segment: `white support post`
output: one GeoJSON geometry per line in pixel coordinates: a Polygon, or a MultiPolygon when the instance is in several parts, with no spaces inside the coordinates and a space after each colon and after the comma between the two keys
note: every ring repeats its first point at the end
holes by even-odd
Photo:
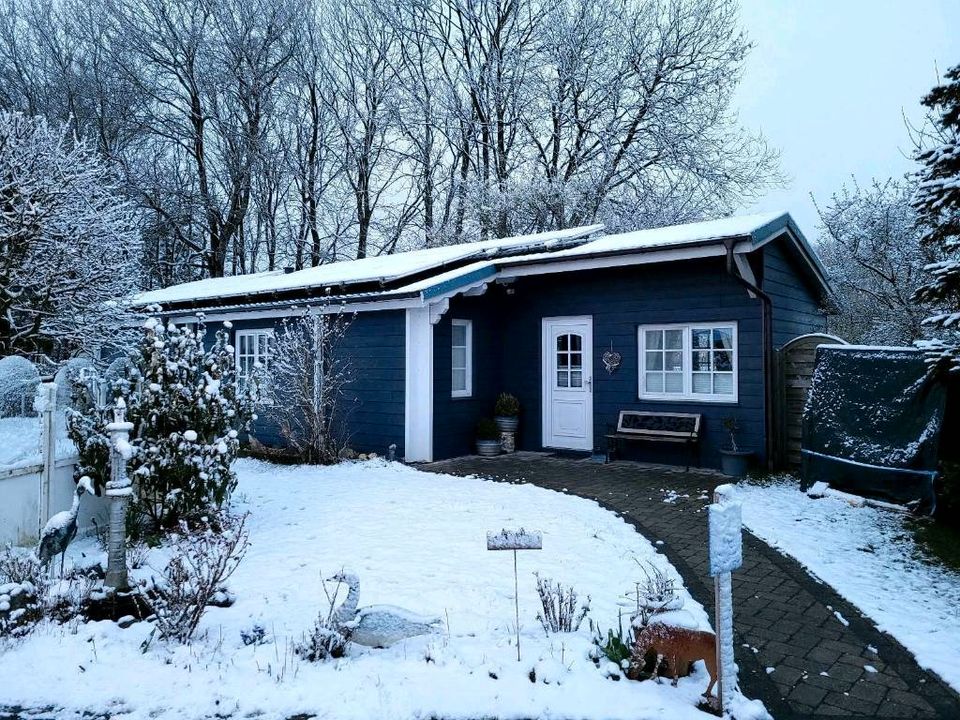
{"type": "Polygon", "coordinates": [[[118,398],[114,412],[114,421],[106,427],[110,435],[110,479],[106,485],[106,495],[109,501],[109,522],[108,565],[104,585],[115,590],[125,590],[128,586],[126,555],[126,517],[128,501],[132,493],[132,484],[126,472],[126,462],[130,458],[132,449],[129,443],[129,434],[133,427],[132,423],[125,421],[125,404],[122,398],[118,398]]]}
{"type": "Polygon", "coordinates": [[[51,495],[56,456],[56,436],[55,417],[57,390],[56,382],[42,383],[38,388],[34,406],[39,415],[41,430],[40,448],[43,467],[40,476],[40,482],[38,512],[38,532],[41,531],[51,514],[51,495]]]}

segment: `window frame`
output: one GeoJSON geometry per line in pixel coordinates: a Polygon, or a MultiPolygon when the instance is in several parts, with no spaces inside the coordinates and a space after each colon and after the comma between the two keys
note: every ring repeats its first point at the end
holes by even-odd
{"type": "Polygon", "coordinates": [[[473,354],[472,319],[451,319],[451,398],[473,398],[473,354]],[[463,347],[465,351],[465,387],[461,389],[454,388],[454,371],[460,369],[454,365],[453,356],[453,349],[463,347]],[[454,345],[453,338],[453,327],[463,327],[465,331],[465,345],[454,345]]]}
{"type": "MultiPolygon", "coordinates": [[[[238,388],[244,388],[247,376],[243,371],[241,361],[241,338],[248,337],[252,337],[256,338],[264,335],[268,337],[267,348],[266,363],[262,363],[266,371],[269,371],[270,347],[275,336],[275,332],[274,328],[251,328],[247,329],[235,329],[234,338],[235,364],[238,388]]],[[[254,342],[255,353],[253,354],[255,363],[260,361],[259,346],[259,342],[254,342]]],[[[260,404],[269,404],[269,401],[261,396],[260,404]]],[[[249,356],[248,352],[245,356],[249,356]]]]}
{"type": "MultiPolygon", "coordinates": [[[[699,322],[660,324],[646,324],[638,325],[637,333],[638,361],[638,398],[642,400],[662,402],[694,402],[728,404],[735,404],[739,402],[739,359],[738,324],[735,320],[722,322],[699,322]],[[694,329],[703,330],[727,329],[732,331],[732,394],[694,393],[692,389],[693,374],[692,363],[693,350],[692,343],[692,333],[694,329]],[[683,389],[682,393],[648,392],[645,387],[646,357],[646,331],[682,330],[682,375],[683,389]]],[[[716,373],[711,371],[711,377],[716,373]]]]}

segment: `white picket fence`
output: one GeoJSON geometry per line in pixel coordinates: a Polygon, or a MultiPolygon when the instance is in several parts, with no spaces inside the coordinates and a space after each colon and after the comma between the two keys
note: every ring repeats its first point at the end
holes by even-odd
{"type": "MultiPolygon", "coordinates": [[[[0,547],[7,544],[29,545],[37,542],[39,532],[50,516],[71,506],[76,486],[73,480],[74,471],[78,458],[75,448],[68,444],[62,434],[64,407],[57,407],[57,386],[54,382],[39,385],[36,421],[39,425],[40,448],[36,463],[29,461],[6,467],[0,465],[0,547]]],[[[89,534],[98,526],[106,528],[107,504],[104,498],[85,495],[82,499],[78,518],[79,534],[89,534]]]]}

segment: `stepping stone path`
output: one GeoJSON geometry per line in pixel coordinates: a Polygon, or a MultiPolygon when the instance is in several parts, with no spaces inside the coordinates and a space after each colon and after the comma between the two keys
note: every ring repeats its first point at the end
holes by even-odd
{"type": "MultiPolygon", "coordinates": [[[[911,654],[891,636],[881,632],[830,587],[811,577],[796,561],[777,552],[748,532],[744,533],[744,566],[734,573],[735,651],[741,688],[748,697],[761,699],[776,720],[846,716],[851,717],[960,720],[960,697],[934,674],[920,668],[911,654]]],[[[684,578],[691,595],[705,607],[713,607],[713,583],[707,572],[707,519],[705,506],[711,502],[713,487],[730,480],[712,471],[689,471],[627,462],[603,463],[524,452],[492,458],[466,457],[422,465],[420,469],[463,475],[472,474],[510,482],[530,482],[546,488],[589,498],[622,515],[663,552],[684,578]]]]}

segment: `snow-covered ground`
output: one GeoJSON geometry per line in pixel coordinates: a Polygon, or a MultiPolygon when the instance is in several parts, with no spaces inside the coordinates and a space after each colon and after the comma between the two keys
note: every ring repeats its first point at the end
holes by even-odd
{"type": "Polygon", "coordinates": [[[782,478],[769,485],[760,486],[742,483],[737,486],[738,499],[743,500],[743,523],[755,534],[777,549],[793,557],[873,620],[878,627],[894,636],[915,655],[920,665],[936,672],[955,689],[960,690],[960,574],[925,558],[904,525],[905,516],[886,510],[864,506],[856,507],[837,497],[809,498],[800,492],[798,483],[791,478],[782,478]]]}
{"type": "MultiPolygon", "coordinates": [[[[236,506],[249,512],[250,550],[228,585],[238,599],[230,609],[210,608],[200,630],[207,634],[188,648],[155,642],[143,653],[140,646],[151,628],[145,622],[123,631],[110,622],[84,624],[74,629],[48,625],[0,653],[0,703],[34,706],[62,704],[71,709],[107,710],[128,718],[200,718],[218,713],[279,718],[302,712],[335,718],[552,718],[704,718],[695,706],[708,681],[703,665],[676,688],[651,682],[611,681],[589,658],[590,630],[545,637],[536,616],[539,606],[533,571],[575,587],[581,597],[592,596],[590,617],[604,629],[616,626],[625,595],[643,574],[636,561],[652,562],[677,579],[676,572],[632,526],[590,501],[534,487],[431,474],[380,461],[343,464],[334,468],[286,467],[240,460],[236,506]],[[352,646],[347,658],[318,664],[305,663],[290,652],[325,603],[321,579],[346,567],[360,575],[360,605],[386,603],[445,618],[446,627],[441,634],[412,639],[384,651],[352,646]],[[520,527],[543,531],[543,550],[521,552],[519,559],[522,663],[517,661],[514,641],[512,553],[486,551],[486,531],[520,527]],[[245,647],[240,634],[258,624],[267,629],[269,643],[245,647]]],[[[98,546],[85,539],[72,546],[68,563],[101,558],[98,546]]],[[[683,591],[685,608],[696,625],[708,627],[708,614],[683,591]]]]}

